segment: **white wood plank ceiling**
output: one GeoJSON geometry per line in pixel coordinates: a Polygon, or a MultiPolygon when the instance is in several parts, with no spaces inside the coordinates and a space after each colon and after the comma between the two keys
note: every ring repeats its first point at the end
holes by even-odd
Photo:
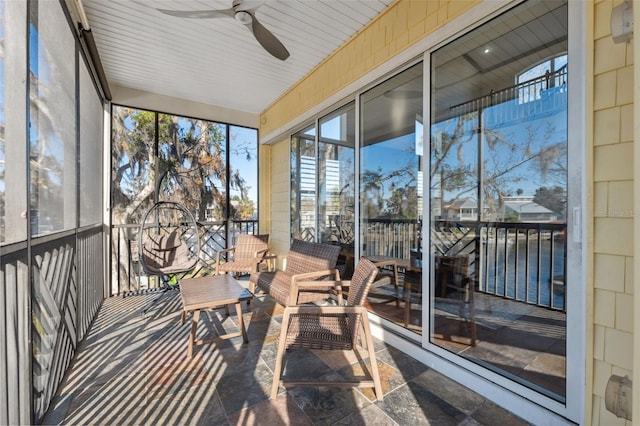
{"type": "Polygon", "coordinates": [[[283,62],[265,51],[246,27],[231,17],[208,19],[189,19],[162,14],[156,9],[184,10],[194,11],[232,8],[232,0],[82,0],[83,5],[98,49],[105,73],[110,84],[224,107],[251,113],[258,113],[262,111],[388,6],[394,0],[271,0],[267,1],[245,0],[243,6],[259,6],[255,14],[257,19],[283,43],[290,53],[290,57],[283,62]]]}

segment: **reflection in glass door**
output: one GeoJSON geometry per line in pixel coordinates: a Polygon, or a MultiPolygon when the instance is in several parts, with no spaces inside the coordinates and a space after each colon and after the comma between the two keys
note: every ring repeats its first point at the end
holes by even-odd
{"type": "Polygon", "coordinates": [[[319,124],[318,160],[319,169],[318,178],[318,238],[320,242],[341,245],[341,275],[346,278],[351,278],[354,264],[355,218],[355,106],[353,102],[320,119],[319,124]]]}
{"type": "Polygon", "coordinates": [[[373,312],[395,323],[418,333],[422,332],[422,246],[421,241],[423,146],[422,140],[423,128],[423,64],[419,63],[364,93],[361,98],[360,201],[360,254],[380,264],[380,274],[367,299],[368,308],[373,312]]]}
{"type": "Polygon", "coordinates": [[[430,194],[430,263],[432,271],[430,338],[431,342],[560,401],[566,399],[566,266],[567,164],[567,33],[567,2],[528,1],[434,52],[431,57],[430,194]]]}
{"type": "Polygon", "coordinates": [[[291,226],[292,238],[342,246],[338,266],[343,278],[350,279],[354,267],[355,218],[355,103],[352,102],[319,119],[318,124],[318,137],[316,142],[316,125],[310,126],[293,135],[291,139],[291,155],[290,159],[291,181],[291,226]]]}
{"type": "Polygon", "coordinates": [[[291,139],[290,171],[291,177],[290,199],[291,219],[291,238],[309,241],[316,241],[316,207],[317,203],[316,164],[315,125],[294,134],[291,139]]]}

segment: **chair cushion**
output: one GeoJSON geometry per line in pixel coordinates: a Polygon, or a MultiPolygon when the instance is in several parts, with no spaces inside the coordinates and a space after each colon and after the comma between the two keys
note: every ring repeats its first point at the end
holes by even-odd
{"type": "Polygon", "coordinates": [[[291,314],[286,337],[286,345],[290,348],[306,349],[329,350],[353,350],[355,343],[355,332],[357,321],[357,315],[351,314],[328,314],[318,315],[301,313],[291,314]]]}
{"type": "Polygon", "coordinates": [[[175,231],[165,235],[153,234],[148,236],[144,242],[145,247],[150,250],[159,251],[169,251],[175,249],[182,244],[182,240],[175,231]]]}
{"type": "Polygon", "coordinates": [[[141,255],[145,264],[145,266],[148,272],[160,275],[182,272],[192,269],[198,261],[196,256],[191,257],[187,246],[181,243],[176,245],[169,240],[169,244],[165,244],[162,249],[155,246],[155,242],[151,244],[151,248],[146,242],[143,246],[141,255]]]}
{"type": "Polygon", "coordinates": [[[275,271],[263,271],[251,274],[250,278],[250,282],[254,283],[256,287],[265,292],[266,293],[270,294],[271,288],[274,283],[279,282],[283,284],[281,285],[289,286],[291,281],[291,275],[281,270],[275,271]]]}

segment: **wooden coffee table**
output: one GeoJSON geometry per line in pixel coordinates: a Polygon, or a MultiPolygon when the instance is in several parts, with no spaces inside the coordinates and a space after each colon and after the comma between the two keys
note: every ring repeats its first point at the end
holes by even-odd
{"type": "Polygon", "coordinates": [[[209,343],[218,339],[226,339],[242,335],[244,342],[248,341],[240,303],[251,299],[253,295],[236,281],[231,275],[216,275],[197,278],[185,279],[180,281],[180,292],[183,305],[183,310],[180,323],[184,324],[186,313],[193,311],[193,316],[188,344],[187,356],[192,357],[194,345],[199,345],[209,343]],[[241,331],[217,336],[213,338],[197,340],[195,338],[201,309],[209,309],[224,306],[228,315],[228,305],[235,305],[241,331]]]}

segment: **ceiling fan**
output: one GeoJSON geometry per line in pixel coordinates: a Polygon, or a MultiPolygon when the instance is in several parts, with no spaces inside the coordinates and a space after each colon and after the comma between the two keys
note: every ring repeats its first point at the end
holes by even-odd
{"type": "Polygon", "coordinates": [[[249,29],[256,39],[268,53],[281,60],[286,60],[290,55],[285,46],[267,29],[256,19],[255,12],[260,5],[250,8],[242,6],[243,0],[233,0],[232,7],[228,9],[214,10],[188,11],[157,9],[159,11],[168,15],[185,18],[202,19],[225,17],[230,17],[235,19],[244,25],[249,29]]]}

